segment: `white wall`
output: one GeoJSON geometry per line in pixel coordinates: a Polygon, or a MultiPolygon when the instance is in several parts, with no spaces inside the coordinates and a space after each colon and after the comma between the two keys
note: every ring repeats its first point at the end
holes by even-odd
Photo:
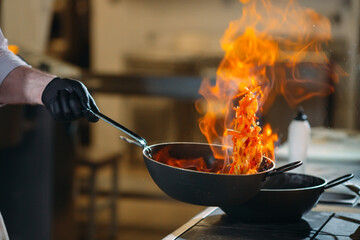
{"type": "MultiPolygon", "coordinates": [[[[168,56],[193,51],[204,51],[215,54],[220,51],[219,41],[230,20],[238,19],[241,15],[241,4],[236,0],[128,0],[92,0],[92,36],[91,40],[92,52],[91,63],[93,70],[100,72],[120,72],[124,70],[126,54],[141,52],[145,55],[154,56],[150,53],[164,54],[168,56]],[[195,40],[193,45],[189,44],[190,40],[195,40]]],[[[319,13],[329,17],[340,16],[341,21],[337,24],[333,24],[332,29],[333,38],[342,44],[336,55],[344,56],[339,62],[351,76],[341,80],[337,87],[337,91],[335,111],[337,115],[335,121],[338,127],[354,128],[356,122],[355,107],[355,89],[358,70],[358,41],[359,24],[357,20],[359,15],[358,0],[347,1],[341,0],[299,0],[301,5],[312,8],[319,13]],[[349,108],[343,108],[346,104],[349,108]]],[[[281,0],[275,0],[271,3],[281,3],[281,0]]]]}
{"type": "MultiPolygon", "coordinates": [[[[92,67],[97,71],[110,71],[114,72],[123,70],[124,65],[123,56],[127,53],[152,49],[174,51],[189,46],[186,42],[192,39],[196,39],[203,49],[210,51],[220,51],[219,40],[231,19],[237,18],[241,11],[241,5],[235,0],[198,0],[194,1],[186,0],[182,1],[176,0],[163,1],[165,0],[128,0],[116,1],[92,0],[92,10],[93,14],[92,19],[92,67]]],[[[189,51],[194,49],[184,49],[189,51]]]]}
{"type": "MultiPolygon", "coordinates": [[[[210,52],[220,51],[219,41],[230,21],[240,18],[242,7],[238,0],[150,0],[92,0],[92,57],[91,61],[93,69],[97,71],[106,71],[117,72],[124,69],[124,56],[128,53],[153,50],[162,51],[183,51],[195,49],[183,49],[190,46],[187,41],[197,39],[197,47],[210,52]]],[[[328,0],[325,5],[323,0],[312,1],[311,0],[300,1],[302,5],[314,8],[319,13],[330,16],[339,11],[342,16],[343,25],[334,27],[333,34],[337,37],[347,37],[352,26],[348,23],[351,16],[347,16],[349,10],[344,7],[341,0],[328,0]]]]}
{"type": "Polygon", "coordinates": [[[2,0],[1,13],[1,27],[4,33],[4,34],[11,44],[16,44],[37,53],[43,53],[46,49],[49,33],[49,29],[52,13],[54,0],[2,0]]]}

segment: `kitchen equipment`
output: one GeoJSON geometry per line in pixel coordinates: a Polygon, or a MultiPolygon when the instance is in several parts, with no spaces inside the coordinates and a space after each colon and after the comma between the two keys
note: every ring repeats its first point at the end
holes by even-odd
{"type": "Polygon", "coordinates": [[[205,161],[208,165],[218,160],[213,155],[212,148],[221,150],[224,146],[216,145],[211,145],[203,143],[189,143],[185,142],[163,143],[148,146],[145,139],[104,115],[100,113],[92,113],[96,116],[120,130],[132,138],[132,139],[121,137],[125,141],[135,144],[143,148],[143,155],[147,168],[155,183],[167,194],[171,197],[180,201],[192,204],[208,206],[234,205],[245,201],[255,195],[260,189],[264,180],[268,177],[291,170],[301,165],[301,162],[296,162],[290,163],[276,169],[273,160],[261,171],[255,174],[243,175],[221,174],[197,171],[179,168],[164,164],[154,160],[157,153],[168,146],[170,156],[179,159],[184,159],[188,160],[203,157],[205,161]]]}
{"type": "MultiPolygon", "coordinates": [[[[355,195],[350,193],[339,192],[329,191],[330,192],[325,191],[321,196],[319,200],[319,203],[332,204],[351,205],[355,206],[356,205],[357,197],[359,197],[355,195]]],[[[346,184],[345,182],[344,186],[346,184]]]]}
{"type": "Polygon", "coordinates": [[[284,174],[273,176],[267,179],[258,193],[252,198],[247,201],[234,206],[220,206],[222,210],[230,216],[235,217],[243,221],[248,222],[264,223],[265,222],[289,222],[299,220],[303,215],[311,210],[317,203],[324,190],[335,186],[345,182],[353,178],[354,174],[348,174],[328,182],[324,179],[319,177],[304,174],[288,173],[284,173],[284,174]]]}
{"type": "Polygon", "coordinates": [[[334,240],[355,239],[360,239],[360,232],[358,231],[360,218],[360,213],[352,212],[332,212],[333,208],[327,209],[325,207],[324,211],[311,211],[303,216],[299,221],[293,222],[271,223],[245,223],[237,219],[228,217],[221,209],[214,207],[208,207],[168,235],[162,240],[178,240],[191,239],[202,240],[206,239],[217,240],[222,239],[231,240],[237,240],[241,239],[252,240],[262,239],[271,240],[287,239],[296,240],[330,239],[334,240]]]}
{"type": "Polygon", "coordinates": [[[297,172],[301,173],[305,173],[305,165],[307,157],[308,146],[310,142],[310,136],[311,130],[310,125],[307,119],[307,117],[302,108],[300,108],[295,118],[291,122],[289,126],[288,134],[289,156],[289,162],[299,161],[303,161],[303,165],[296,170],[297,172]]]}
{"type": "Polygon", "coordinates": [[[348,182],[344,184],[346,187],[355,193],[356,193],[356,198],[353,203],[352,205],[353,207],[357,206],[360,200],[360,187],[357,185],[351,182],[348,182]]]}

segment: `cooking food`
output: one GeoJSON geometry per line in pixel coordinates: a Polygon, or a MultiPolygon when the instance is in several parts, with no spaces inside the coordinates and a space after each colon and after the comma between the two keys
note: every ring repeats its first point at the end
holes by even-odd
{"type": "Polygon", "coordinates": [[[276,135],[271,134],[271,129],[269,125],[264,125],[265,134],[262,128],[258,124],[258,117],[256,116],[259,104],[257,99],[259,94],[262,94],[260,88],[255,88],[257,89],[247,91],[236,97],[241,97],[237,107],[235,108],[234,129],[227,129],[225,135],[232,135],[233,147],[231,152],[229,149],[223,149],[224,153],[223,159],[220,158],[210,164],[205,161],[203,157],[200,157],[192,159],[178,159],[170,156],[168,147],[162,149],[155,155],[155,160],[168,165],[182,168],[206,172],[233,174],[253,174],[261,171],[263,165],[269,164],[269,160],[273,160],[274,152],[274,143],[277,139],[276,135]]]}
{"type": "Polygon", "coordinates": [[[143,148],[143,157],[149,172],[154,181],[166,194],[175,199],[192,204],[208,206],[227,206],[241,203],[249,199],[257,193],[260,189],[264,179],[293,169],[301,165],[301,162],[293,162],[277,168],[275,168],[275,164],[272,160],[259,173],[246,175],[222,174],[209,173],[200,171],[193,171],[167,165],[154,160],[160,151],[165,148],[169,148],[169,157],[177,159],[195,159],[203,156],[206,165],[211,166],[216,159],[213,153],[214,148],[220,150],[224,148],[222,145],[211,145],[203,143],[162,143],[149,146],[144,138],[135,133],[101,113],[93,113],[98,117],[126,134],[132,139],[121,137],[124,141],[134,144],[143,148]]]}
{"type": "Polygon", "coordinates": [[[263,140],[262,128],[258,124],[258,118],[256,115],[259,106],[257,98],[259,94],[262,94],[259,88],[256,92],[248,90],[241,99],[238,106],[235,108],[236,114],[235,118],[234,129],[227,129],[226,134],[232,135],[233,145],[232,161],[230,170],[229,171],[230,174],[252,174],[258,172],[261,162],[269,158],[273,158],[274,154],[273,149],[273,145],[270,149],[268,146],[263,140]]]}
{"type": "Polygon", "coordinates": [[[269,159],[269,164],[256,174],[218,174],[210,172],[196,171],[171,166],[154,160],[159,151],[166,147],[169,147],[169,156],[178,159],[195,159],[199,157],[203,157],[206,164],[211,166],[216,159],[213,154],[213,148],[218,151],[224,147],[220,145],[211,145],[203,143],[179,143],[162,143],[149,146],[143,149],[145,163],[150,174],[155,183],[169,196],[180,201],[192,204],[207,206],[232,206],[237,205],[249,199],[259,191],[263,183],[266,178],[275,175],[291,170],[301,165],[303,162],[292,162],[280,167],[275,168],[275,163],[269,159]],[[148,154],[149,148],[152,154],[150,158],[148,154]]]}

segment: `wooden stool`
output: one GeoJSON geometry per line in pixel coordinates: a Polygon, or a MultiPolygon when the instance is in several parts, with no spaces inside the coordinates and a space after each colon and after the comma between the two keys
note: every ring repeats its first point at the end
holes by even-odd
{"type": "Polygon", "coordinates": [[[97,194],[96,183],[97,172],[104,167],[111,166],[112,170],[111,186],[110,199],[109,198],[110,204],[111,213],[110,224],[110,239],[116,239],[117,231],[117,207],[118,175],[118,161],[122,155],[116,153],[115,155],[108,157],[104,159],[96,160],[81,158],[78,161],[78,165],[88,167],[90,170],[90,176],[88,182],[90,199],[88,209],[88,216],[89,220],[87,228],[87,239],[91,240],[95,240],[95,229],[96,221],[95,223],[96,205],[96,198],[97,194]]]}

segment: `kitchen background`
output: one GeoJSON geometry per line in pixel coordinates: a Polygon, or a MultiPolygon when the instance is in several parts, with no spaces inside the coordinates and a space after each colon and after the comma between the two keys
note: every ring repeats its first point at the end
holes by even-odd
{"type": "MultiPolygon", "coordinates": [[[[217,67],[223,56],[219,42],[230,21],[241,17],[242,4],[235,0],[152,0],[0,0],[1,27],[10,44],[17,44],[20,48],[20,55],[33,66],[59,75],[82,80],[91,91],[101,111],[146,138],[149,144],[172,141],[205,141],[199,130],[194,102],[198,97],[197,90],[203,77],[214,78],[217,67]]],[[[149,176],[142,159],[141,150],[119,139],[120,132],[100,121],[94,124],[89,124],[82,120],[67,124],[53,122],[41,106],[6,106],[0,109],[1,118],[0,181],[1,190],[0,207],[12,239],[104,239],[116,234],[118,239],[161,239],[204,208],[181,203],[170,199],[158,189],[149,176]]],[[[333,41],[325,48],[331,60],[339,64],[349,75],[341,77],[334,94],[327,97],[310,99],[302,104],[312,127],[327,127],[355,136],[360,126],[359,117],[359,19],[360,2],[356,0],[300,0],[301,5],[310,7],[329,18],[332,24],[333,41]]],[[[278,133],[281,142],[285,142],[288,126],[297,109],[290,108],[280,96],[264,117],[278,133]]],[[[323,81],[329,81],[328,77],[315,69],[306,69],[311,74],[316,74],[323,81]]],[[[291,37],[287,29],[283,29],[282,35],[291,37]]]]}

